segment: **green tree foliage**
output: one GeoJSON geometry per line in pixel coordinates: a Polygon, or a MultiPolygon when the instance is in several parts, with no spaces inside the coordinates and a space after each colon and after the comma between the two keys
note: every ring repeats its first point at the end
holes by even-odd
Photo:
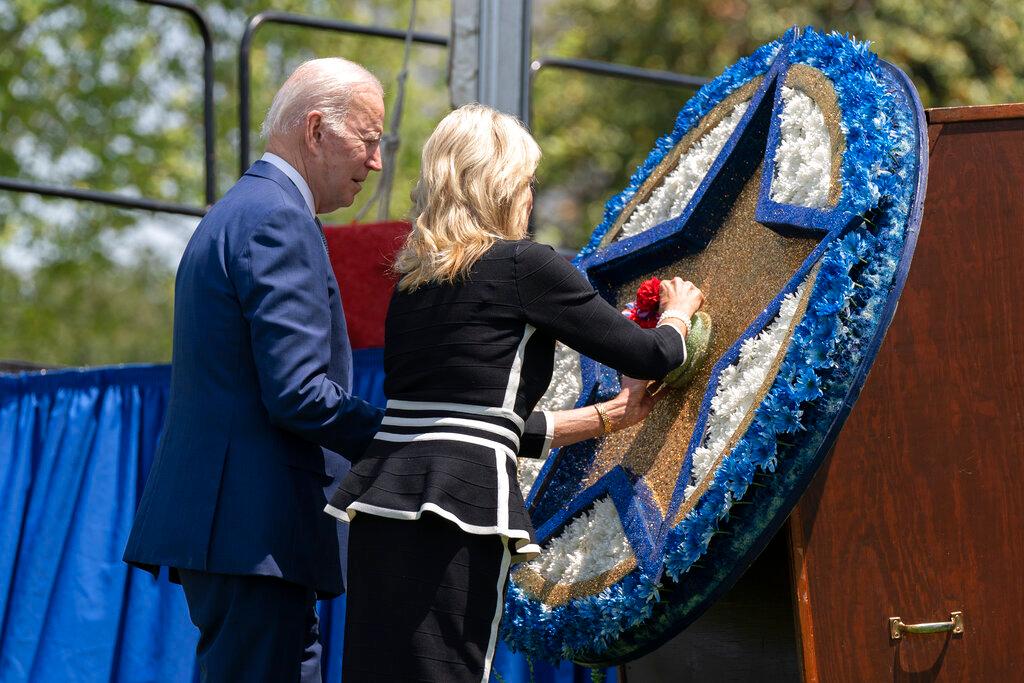
{"type": "MultiPolygon", "coordinates": [[[[202,43],[194,23],[182,12],[129,0],[0,0],[0,136],[0,175],[54,185],[114,192],[201,207],[204,203],[202,107],[202,43]]],[[[76,365],[169,360],[174,267],[197,219],[0,191],[0,357],[49,364],[76,365]]],[[[238,46],[248,17],[269,9],[404,29],[409,21],[409,0],[343,2],[276,0],[271,4],[247,0],[240,2],[197,2],[214,26],[218,187],[223,192],[238,178],[238,46]]],[[[258,127],[276,88],[301,61],[338,54],[359,61],[378,74],[385,86],[389,110],[393,102],[403,43],[266,23],[256,34],[252,54],[252,158],[263,152],[258,127]]],[[[391,216],[406,215],[421,143],[448,108],[444,80],[446,53],[441,47],[416,46],[413,52],[391,216]]],[[[421,0],[417,29],[447,34],[449,2],[421,0]]],[[[350,222],[356,214],[351,209],[324,218],[326,222],[350,222]]],[[[360,204],[373,195],[372,181],[360,196],[360,204]]]]}
{"type": "MultiPolygon", "coordinates": [[[[193,23],[180,12],[131,0],[0,0],[0,175],[60,185],[110,191],[199,206],[203,204],[202,46],[193,23]]],[[[927,106],[1024,101],[1024,4],[1016,0],[764,0],[756,3],[745,0],[534,0],[533,55],[581,57],[710,77],[795,24],[834,29],[872,40],[876,51],[911,74],[927,106]]],[[[174,266],[196,219],[0,191],[0,357],[67,365],[169,360],[174,266]]],[[[619,189],[692,92],[550,69],[536,78],[532,125],[544,152],[535,220],[538,238],[570,249],[580,245],[600,218],[605,200],[619,189]]],[[[215,45],[218,188],[223,193],[238,176],[238,44],[248,16],[270,9],[404,29],[411,0],[245,0],[197,1],[213,24],[215,45]]],[[[384,82],[390,112],[403,48],[402,43],[267,24],[258,30],[253,48],[252,145],[254,159],[263,149],[256,130],[276,87],[303,59],[340,54],[368,65],[384,82]]],[[[422,142],[447,110],[444,49],[418,45],[413,50],[391,217],[406,214],[422,142]]],[[[419,0],[417,29],[448,34],[449,0],[419,0]]],[[[336,224],[353,220],[354,209],[327,217],[336,224]]],[[[374,192],[368,183],[355,210],[374,192]]]]}
{"type": "MultiPolygon", "coordinates": [[[[638,0],[626,3],[609,0],[547,0],[539,3],[535,12],[534,55],[587,58],[710,77],[794,25],[810,25],[871,40],[875,51],[907,72],[918,87],[925,107],[1014,102],[1024,101],[1024,4],[1018,0],[677,0],[638,0]]],[[[658,136],[670,130],[676,113],[693,93],[685,89],[671,89],[552,69],[540,73],[534,99],[533,127],[545,155],[539,179],[544,192],[539,198],[535,220],[539,237],[573,248],[580,246],[601,218],[605,200],[623,188],[658,136]]]]}
{"type": "MultiPolygon", "coordinates": [[[[0,148],[0,174],[21,179],[195,203],[202,177],[192,168],[201,162],[201,150],[194,140],[189,93],[184,77],[189,55],[173,44],[180,31],[146,31],[149,8],[135,3],[68,3],[27,0],[0,4],[0,39],[6,47],[0,55],[0,111],[4,143],[0,148]]],[[[0,194],[0,210],[4,217],[0,235],[4,258],[0,265],[0,355],[47,363],[90,363],[167,357],[170,268],[145,249],[127,262],[114,256],[120,239],[140,220],[135,214],[84,202],[69,202],[7,192],[0,194]]]]}

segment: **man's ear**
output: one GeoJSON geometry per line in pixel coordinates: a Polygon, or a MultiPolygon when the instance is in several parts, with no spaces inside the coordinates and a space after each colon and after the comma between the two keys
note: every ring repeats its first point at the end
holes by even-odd
{"type": "Polygon", "coordinates": [[[318,110],[312,110],[307,115],[305,125],[305,143],[308,150],[314,154],[319,154],[325,132],[322,112],[318,110]]]}

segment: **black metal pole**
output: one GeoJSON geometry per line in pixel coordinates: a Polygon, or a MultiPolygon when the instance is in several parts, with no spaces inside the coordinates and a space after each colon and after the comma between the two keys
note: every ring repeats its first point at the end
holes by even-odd
{"type": "Polygon", "coordinates": [[[532,78],[541,68],[550,67],[579,71],[593,74],[649,82],[669,86],[684,87],[696,89],[710,81],[709,78],[676,73],[662,70],[654,70],[608,62],[594,60],[545,57],[534,60],[531,64],[530,69],[532,78]]]}
{"type": "MultiPolygon", "coordinates": [[[[251,162],[250,140],[251,112],[250,106],[251,74],[250,63],[252,40],[257,28],[266,23],[273,23],[405,41],[408,32],[404,30],[361,25],[343,21],[325,19],[275,11],[268,11],[252,16],[248,22],[240,42],[239,58],[239,145],[240,173],[245,173],[251,162]]],[[[414,32],[411,37],[413,42],[439,46],[448,46],[448,39],[442,35],[419,32],[414,32]]]]}
{"type": "MultiPolygon", "coordinates": [[[[533,86],[538,72],[545,68],[552,68],[576,71],[595,75],[632,80],[673,87],[697,89],[711,80],[707,78],[659,70],[654,70],[594,60],[547,57],[542,57],[533,61],[530,66],[530,105],[527,110],[532,121],[532,100],[533,86]]],[[[532,123],[528,120],[527,125],[532,123]]]]}
{"type": "Polygon", "coordinates": [[[205,216],[206,208],[142,198],[131,197],[119,194],[82,189],[66,188],[10,178],[0,177],[0,190],[8,190],[69,199],[88,201],[126,208],[137,209],[200,217],[205,216]]]}
{"type": "Polygon", "coordinates": [[[239,61],[239,175],[243,175],[248,169],[250,165],[250,59],[252,38],[256,30],[265,19],[264,14],[258,14],[250,18],[243,33],[240,44],[239,61]]]}
{"type": "Polygon", "coordinates": [[[203,58],[204,86],[203,92],[204,122],[205,200],[208,207],[216,201],[215,123],[213,90],[214,92],[214,62],[212,33],[209,22],[205,15],[195,4],[181,0],[139,0],[147,4],[157,5],[185,12],[191,16],[200,31],[204,46],[203,58]]]}

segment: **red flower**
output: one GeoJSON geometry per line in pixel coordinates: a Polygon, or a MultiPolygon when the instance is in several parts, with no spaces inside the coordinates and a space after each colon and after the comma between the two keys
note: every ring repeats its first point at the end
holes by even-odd
{"type": "Polygon", "coordinates": [[[642,317],[645,314],[653,314],[657,312],[660,302],[660,279],[656,277],[652,277],[640,285],[637,292],[636,303],[642,317]]]}
{"type": "Polygon", "coordinates": [[[628,304],[623,314],[643,328],[649,329],[655,327],[658,321],[658,310],[660,302],[659,292],[660,288],[660,281],[657,277],[653,277],[642,283],[638,290],[635,303],[628,304]]]}

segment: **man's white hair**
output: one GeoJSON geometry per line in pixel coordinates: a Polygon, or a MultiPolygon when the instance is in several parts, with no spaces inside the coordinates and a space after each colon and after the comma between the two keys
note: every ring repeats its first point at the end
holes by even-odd
{"type": "Polygon", "coordinates": [[[334,132],[339,132],[347,115],[353,92],[360,87],[371,86],[383,95],[381,83],[370,71],[358,64],[341,58],[323,58],[303,62],[289,77],[276,94],[261,127],[261,135],[266,138],[287,133],[304,124],[309,112],[315,110],[322,112],[324,121],[334,132]]]}

